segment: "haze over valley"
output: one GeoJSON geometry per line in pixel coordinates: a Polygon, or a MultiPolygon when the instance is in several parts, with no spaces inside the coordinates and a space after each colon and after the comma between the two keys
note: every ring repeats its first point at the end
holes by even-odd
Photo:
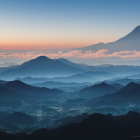
{"type": "MultiPolygon", "coordinates": [[[[79,139],[83,135],[78,135],[81,132],[80,125],[85,129],[91,130],[92,125],[87,125],[95,119],[95,121],[102,121],[106,124],[107,120],[109,125],[114,122],[113,126],[120,129],[125,122],[127,127],[128,123],[125,117],[129,120],[131,115],[136,121],[131,120],[131,125],[123,132],[125,133],[118,136],[131,137],[133,136],[126,134],[129,130],[131,135],[139,134],[136,123],[140,121],[138,117],[140,112],[140,65],[114,65],[106,64],[95,66],[93,66],[86,64],[75,63],[63,58],[53,59],[49,58],[46,56],[40,56],[18,65],[14,63],[7,63],[6,67],[0,67],[0,115],[1,113],[0,122],[0,130],[9,133],[24,133],[24,137],[28,139],[34,139],[34,133],[40,136],[40,132],[44,138],[48,135],[51,138],[56,139],[46,131],[50,131],[55,134],[60,131],[64,132],[63,127],[70,129],[65,133],[69,133],[75,126],[71,126],[73,122],[75,124],[79,132],[75,133],[79,139]],[[31,138],[25,133],[32,133],[31,138]],[[119,126],[115,126],[117,121],[121,124],[119,126]],[[134,132],[130,129],[136,127],[134,132]],[[87,128],[83,127],[85,122],[87,128]]],[[[135,40],[140,46],[138,39],[140,35],[139,25],[133,32],[121,39],[113,43],[115,44],[119,42],[119,46],[124,45],[131,42],[135,44],[135,40]]],[[[81,48],[82,52],[86,49],[96,49],[95,45],[89,47],[81,48]]],[[[86,137],[88,133],[91,139],[93,137],[85,130],[86,137]]],[[[96,128],[92,128],[98,130],[97,134],[103,131],[96,128]]],[[[68,136],[64,135],[60,138],[64,139],[68,136]]],[[[8,133],[5,137],[12,137],[8,133]]],[[[102,43],[102,49],[105,47],[102,43]]],[[[117,134],[112,134],[111,137],[112,137],[117,134]]],[[[109,48],[115,48],[114,46],[109,48]]],[[[99,123],[98,125],[95,127],[99,127],[99,123]]],[[[101,49],[98,45],[99,49],[101,49]]],[[[109,136],[106,132],[107,136],[109,136]]]]}
{"type": "Polygon", "coordinates": [[[140,133],[140,49],[140,18],[138,18],[140,14],[140,0],[104,0],[20,0],[0,0],[0,77],[0,138],[3,140],[105,140],[128,140],[139,139],[140,133]]]}

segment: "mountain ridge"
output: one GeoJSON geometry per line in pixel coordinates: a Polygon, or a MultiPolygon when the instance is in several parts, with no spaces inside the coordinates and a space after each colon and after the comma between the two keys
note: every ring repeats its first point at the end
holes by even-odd
{"type": "Polygon", "coordinates": [[[103,43],[100,43],[89,46],[84,47],[80,48],[76,48],[73,50],[82,50],[83,52],[90,51],[98,51],[104,49],[108,50],[111,53],[115,52],[124,51],[129,50],[127,51],[132,51],[137,50],[135,51],[140,51],[140,48],[138,47],[140,44],[140,26],[135,27],[130,33],[129,33],[123,37],[122,37],[119,39],[113,42],[105,43],[107,44],[103,43]]]}
{"type": "Polygon", "coordinates": [[[60,76],[64,75],[69,76],[73,74],[76,74],[84,72],[84,70],[71,66],[67,65],[63,63],[58,60],[49,59],[49,58],[44,56],[40,56],[35,59],[32,59],[12,69],[10,69],[0,73],[0,75],[1,79],[6,80],[14,80],[15,78],[22,77],[20,78],[29,76],[36,77],[51,77],[60,76]]]}

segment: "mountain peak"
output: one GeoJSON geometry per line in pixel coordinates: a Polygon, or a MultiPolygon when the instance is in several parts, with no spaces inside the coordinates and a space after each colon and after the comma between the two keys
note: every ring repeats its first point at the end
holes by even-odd
{"type": "Polygon", "coordinates": [[[130,82],[130,83],[126,85],[126,86],[119,90],[122,91],[126,89],[130,89],[140,86],[139,84],[132,82],[130,82]]]}
{"type": "Polygon", "coordinates": [[[34,59],[38,59],[43,60],[46,59],[50,59],[48,57],[44,56],[40,56],[34,59]]]}
{"type": "Polygon", "coordinates": [[[136,27],[133,31],[136,30],[140,30],[140,25],[136,27]]]}
{"type": "Polygon", "coordinates": [[[26,84],[19,80],[13,80],[15,81],[10,81],[5,84],[6,85],[20,85],[18,84],[22,85],[26,85],[26,84]]]}
{"type": "Polygon", "coordinates": [[[136,42],[134,41],[139,41],[140,35],[140,26],[137,26],[137,27],[133,29],[130,33],[116,41],[117,42],[122,42],[132,41],[136,42]]]}
{"type": "Polygon", "coordinates": [[[99,85],[108,85],[104,82],[103,82],[99,85]]]}
{"type": "Polygon", "coordinates": [[[125,86],[125,87],[132,88],[138,86],[139,86],[139,84],[132,82],[130,82],[130,83],[125,86]]]}
{"type": "Polygon", "coordinates": [[[139,34],[138,33],[140,34],[140,26],[138,26],[135,28],[134,29],[131,33],[139,34]]]}

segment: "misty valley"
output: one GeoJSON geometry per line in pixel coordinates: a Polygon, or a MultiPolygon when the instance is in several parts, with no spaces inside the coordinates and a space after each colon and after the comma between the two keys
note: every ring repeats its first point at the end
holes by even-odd
{"type": "MultiPolygon", "coordinates": [[[[90,120],[91,116],[96,118],[94,121],[99,121],[100,115],[104,118],[108,117],[112,121],[118,121],[122,123],[126,123],[127,127],[129,120],[133,120],[138,119],[137,123],[140,124],[140,71],[140,66],[115,65],[83,66],[83,65],[71,62],[66,59],[50,59],[44,56],[41,56],[36,58],[19,65],[12,66],[6,67],[7,69],[0,68],[1,71],[0,76],[1,77],[0,84],[0,131],[5,132],[10,135],[12,133],[16,133],[33,134],[39,131],[58,131],[62,129],[63,127],[67,127],[71,124],[77,124],[82,125],[86,118],[90,123],[92,123],[90,120]],[[53,77],[54,73],[56,76],[53,77]]],[[[129,126],[134,127],[135,122],[129,126]]],[[[68,128],[71,130],[73,127],[68,128]]]]}
{"type": "Polygon", "coordinates": [[[138,18],[140,14],[140,0],[0,0],[0,140],[140,140],[140,18],[138,18]]]}

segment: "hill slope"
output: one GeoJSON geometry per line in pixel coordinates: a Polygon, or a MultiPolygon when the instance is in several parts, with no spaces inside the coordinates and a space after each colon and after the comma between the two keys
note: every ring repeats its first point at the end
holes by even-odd
{"type": "Polygon", "coordinates": [[[49,96],[53,95],[57,95],[61,92],[59,90],[55,89],[44,88],[36,87],[31,86],[24,83],[20,81],[9,81],[11,82],[7,82],[6,84],[1,84],[0,86],[1,86],[3,87],[19,93],[22,94],[32,95],[35,96],[33,95],[47,96],[47,95],[49,96]]]}
{"type": "Polygon", "coordinates": [[[93,86],[82,89],[79,93],[80,94],[89,97],[87,96],[97,97],[102,96],[107,94],[116,92],[118,90],[116,88],[103,82],[104,83],[93,85],[93,86]]]}
{"type": "Polygon", "coordinates": [[[16,78],[21,77],[21,78],[29,76],[36,77],[47,77],[64,76],[69,76],[75,74],[77,74],[85,71],[65,64],[57,60],[50,59],[44,56],[40,56],[39,58],[33,59],[22,64],[12,69],[10,69],[1,73],[0,74],[1,79],[8,79],[12,80],[16,78]]]}
{"type": "Polygon", "coordinates": [[[79,49],[83,51],[87,51],[91,50],[94,51],[98,51],[102,49],[106,49],[110,51],[108,52],[124,51],[128,50],[132,51],[135,50],[140,51],[140,47],[139,49],[140,43],[140,26],[138,26],[128,34],[125,36],[114,42],[106,43],[108,44],[100,43],[86,47],[80,48],[76,48],[76,50],[79,49]]]}

